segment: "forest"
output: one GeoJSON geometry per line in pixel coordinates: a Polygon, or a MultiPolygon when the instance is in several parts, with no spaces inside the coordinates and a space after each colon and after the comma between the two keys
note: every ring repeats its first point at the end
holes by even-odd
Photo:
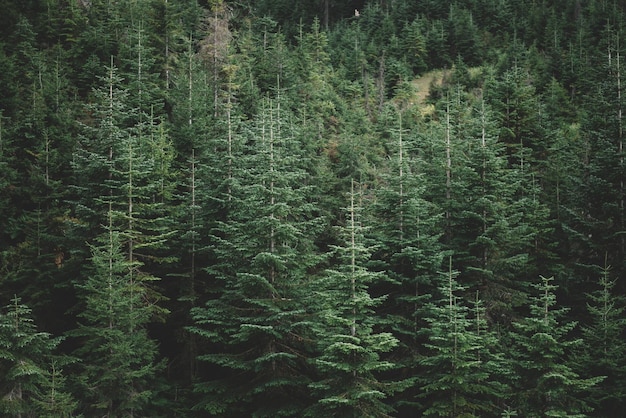
{"type": "Polygon", "coordinates": [[[4,417],[239,417],[618,417],[626,409],[626,92],[626,1],[607,0],[0,0],[0,415],[4,417]]]}

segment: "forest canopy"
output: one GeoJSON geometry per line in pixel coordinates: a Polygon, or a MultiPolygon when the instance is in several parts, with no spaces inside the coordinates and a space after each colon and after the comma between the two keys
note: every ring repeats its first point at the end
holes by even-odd
{"type": "Polygon", "coordinates": [[[0,415],[10,417],[448,417],[619,416],[626,406],[626,186],[623,82],[626,6],[617,0],[360,0],[73,0],[3,1],[0,16],[0,415]]]}

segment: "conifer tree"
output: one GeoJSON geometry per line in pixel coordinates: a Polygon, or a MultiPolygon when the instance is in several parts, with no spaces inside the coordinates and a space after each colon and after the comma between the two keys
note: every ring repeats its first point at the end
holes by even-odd
{"type": "Polygon", "coordinates": [[[156,378],[163,365],[157,361],[157,346],[148,335],[146,326],[158,312],[146,283],[155,278],[144,275],[136,278],[137,261],[130,261],[123,244],[125,240],[120,231],[115,230],[114,218],[121,216],[111,210],[108,231],[101,235],[92,247],[92,267],[85,283],[79,286],[85,301],[83,310],[80,314],[81,322],[78,328],[69,334],[82,344],[75,354],[82,360],[76,379],[82,394],[83,410],[87,415],[102,414],[109,416],[130,416],[148,414],[156,396],[156,378]]]}
{"type": "MultiPolygon", "coordinates": [[[[36,312],[51,301],[48,296],[56,288],[65,287],[67,283],[61,272],[65,250],[62,230],[66,210],[64,201],[73,139],[69,132],[74,124],[72,108],[68,97],[69,81],[66,77],[68,69],[62,60],[68,56],[60,47],[47,50],[36,50],[36,35],[28,21],[24,18],[14,35],[17,48],[10,60],[11,64],[22,69],[11,76],[17,98],[10,99],[13,89],[7,89],[7,100],[18,100],[10,108],[2,110],[2,144],[0,154],[2,193],[7,209],[2,222],[3,235],[0,239],[0,264],[7,266],[2,292],[6,298],[19,293],[36,312]]],[[[54,321],[52,325],[42,318],[36,322],[48,331],[53,327],[64,328],[64,321],[54,321]]],[[[50,307],[55,313],[62,312],[67,307],[63,302],[50,307]]]]}
{"type": "Polygon", "coordinates": [[[171,233],[164,230],[161,203],[165,200],[164,176],[167,171],[167,146],[162,134],[155,136],[156,127],[151,119],[148,124],[145,113],[130,110],[129,93],[112,62],[103,86],[94,93],[97,100],[92,106],[95,119],[93,125],[84,125],[81,146],[75,154],[76,185],[81,187],[75,206],[80,225],[89,228],[88,237],[91,267],[82,280],[75,283],[80,299],[80,325],[69,334],[77,339],[79,347],[75,352],[82,361],[76,380],[86,395],[83,407],[90,415],[99,411],[109,415],[148,413],[145,407],[154,405],[153,399],[156,389],[156,379],[161,367],[157,359],[156,345],[147,334],[147,325],[167,313],[158,305],[162,298],[153,285],[157,278],[149,272],[161,261],[159,250],[171,233]]]}
{"type": "MultiPolygon", "coordinates": [[[[170,120],[172,143],[177,157],[171,167],[179,184],[173,192],[172,201],[174,208],[170,213],[177,232],[172,236],[168,254],[175,259],[168,277],[164,277],[163,286],[170,299],[171,312],[165,327],[171,330],[179,348],[171,359],[175,372],[170,376],[176,380],[182,380],[189,390],[197,371],[197,336],[183,329],[191,323],[189,315],[191,309],[211,291],[200,284],[209,282],[203,267],[209,264],[206,248],[210,231],[225,209],[221,193],[225,186],[225,172],[221,154],[214,151],[222,149],[222,126],[213,117],[212,91],[207,81],[203,62],[193,48],[193,40],[189,37],[186,41],[187,52],[178,56],[181,66],[170,71],[170,88],[168,98],[173,107],[170,120]]],[[[187,402],[193,402],[180,395],[187,402]]]]}
{"type": "Polygon", "coordinates": [[[429,193],[436,193],[433,198],[445,212],[445,234],[443,238],[446,247],[454,252],[454,268],[460,272],[459,281],[467,290],[470,295],[479,290],[489,316],[496,322],[508,322],[515,307],[521,304],[527,290],[522,277],[533,269],[529,255],[542,229],[547,211],[534,197],[526,192],[533,187],[518,165],[509,166],[504,146],[493,134],[497,127],[489,108],[481,98],[473,98],[457,86],[456,91],[449,91],[442,104],[446,106],[443,112],[444,121],[434,124],[435,143],[431,151],[426,147],[425,152],[437,152],[434,156],[439,163],[434,165],[433,180],[428,182],[429,193]]]}
{"type": "Polygon", "coordinates": [[[601,377],[583,378],[574,371],[573,353],[583,340],[571,338],[568,334],[577,326],[576,322],[567,320],[564,316],[569,309],[556,307],[556,286],[551,283],[555,279],[541,276],[541,282],[533,285],[536,290],[535,295],[531,297],[530,312],[529,316],[513,323],[511,338],[510,356],[513,366],[513,372],[511,385],[513,396],[513,409],[523,416],[585,416],[591,409],[588,398],[583,395],[603,378],[601,377]]]}
{"type": "Polygon", "coordinates": [[[66,386],[63,368],[72,362],[70,358],[55,353],[62,338],[54,338],[48,333],[39,331],[34,323],[31,310],[16,297],[0,314],[0,394],[0,410],[3,415],[10,417],[66,417],[73,416],[77,405],[66,386]]]}
{"type": "Polygon", "coordinates": [[[542,136],[540,121],[540,111],[538,98],[534,86],[526,82],[528,75],[526,68],[522,67],[522,63],[515,62],[514,67],[506,70],[501,76],[491,80],[487,83],[485,95],[486,101],[494,110],[500,129],[499,140],[506,145],[510,166],[516,165],[522,172],[527,172],[533,169],[533,165],[543,151],[543,145],[539,140],[542,136]]]}
{"type": "MultiPolygon", "coordinates": [[[[375,191],[376,199],[369,209],[368,218],[372,224],[369,236],[377,244],[370,263],[385,272],[393,285],[382,283],[380,292],[389,291],[389,295],[378,309],[382,312],[389,312],[386,321],[399,343],[392,356],[401,366],[402,374],[409,382],[420,372],[419,357],[423,347],[424,337],[420,331],[426,324],[420,313],[423,305],[437,288],[438,277],[444,251],[439,241],[440,233],[441,215],[437,206],[426,200],[425,169],[427,164],[418,153],[417,135],[403,125],[403,110],[389,107],[380,118],[387,117],[389,121],[386,128],[390,137],[390,161],[375,191]]],[[[397,395],[403,408],[411,409],[412,399],[418,389],[417,385],[409,385],[408,390],[397,395]]]]}
{"type": "MultiPolygon", "coordinates": [[[[612,19],[605,19],[599,38],[598,47],[594,49],[588,61],[597,70],[589,74],[589,95],[581,121],[581,131],[585,145],[583,160],[584,173],[576,190],[579,202],[589,202],[576,210],[572,211],[571,232],[582,244],[580,254],[582,264],[589,266],[601,265],[605,256],[617,275],[622,277],[624,270],[624,256],[626,252],[626,242],[623,232],[626,228],[626,209],[624,144],[623,95],[622,89],[624,60],[622,31],[617,28],[612,19]]],[[[582,271],[580,275],[588,275],[589,271],[582,271]]]]}
{"type": "Polygon", "coordinates": [[[421,363],[424,367],[416,381],[421,385],[421,392],[418,396],[423,399],[423,415],[444,417],[461,416],[498,416],[499,404],[507,392],[503,374],[503,370],[506,365],[497,350],[497,340],[493,333],[486,328],[485,311],[478,298],[474,303],[473,311],[464,305],[462,297],[457,296],[464,290],[456,281],[456,273],[452,271],[452,259],[445,279],[441,280],[438,297],[421,310],[426,317],[429,327],[420,331],[428,337],[427,350],[422,356],[421,363]]]}
{"type": "Polygon", "coordinates": [[[616,279],[611,279],[610,267],[603,267],[598,284],[597,289],[587,295],[588,300],[587,307],[590,317],[590,322],[582,326],[583,342],[577,361],[577,371],[582,375],[587,375],[591,372],[595,375],[605,376],[604,380],[589,390],[589,404],[594,407],[594,415],[601,416],[619,415],[624,408],[626,371],[625,353],[626,347],[622,337],[626,326],[626,319],[624,315],[626,308],[624,297],[615,294],[616,279]]]}
{"type": "Polygon", "coordinates": [[[482,61],[481,53],[483,49],[480,43],[480,38],[479,29],[475,24],[471,12],[455,4],[451,4],[447,23],[449,35],[448,41],[450,46],[450,55],[453,57],[460,57],[470,66],[476,65],[482,61]]]}
{"type": "Polygon", "coordinates": [[[302,303],[306,286],[307,272],[317,264],[313,243],[318,229],[312,215],[316,209],[310,199],[313,185],[308,184],[303,166],[307,157],[301,153],[298,132],[280,107],[281,101],[269,99],[254,125],[248,127],[246,147],[235,146],[232,154],[224,153],[221,160],[232,165],[232,177],[220,198],[228,209],[226,219],[217,222],[212,235],[210,250],[215,261],[206,269],[216,283],[214,291],[203,304],[191,309],[194,325],[189,329],[207,342],[197,359],[208,366],[214,373],[200,378],[194,389],[202,395],[196,409],[220,416],[292,416],[300,414],[307,402],[306,348],[304,342],[309,340],[306,310],[302,303]]]}
{"type": "Polygon", "coordinates": [[[369,270],[366,265],[372,250],[365,245],[359,195],[352,180],[349,204],[345,212],[345,224],[341,229],[342,244],[335,246],[336,267],[329,269],[317,282],[312,294],[319,307],[316,314],[319,318],[315,324],[315,338],[318,342],[318,353],[313,360],[318,375],[310,387],[318,401],[305,412],[305,416],[318,417],[334,416],[349,417],[389,417],[393,410],[384,400],[400,387],[382,379],[381,373],[393,369],[396,365],[384,359],[384,354],[394,348],[399,341],[390,333],[377,331],[380,321],[374,310],[381,300],[371,296],[368,289],[373,285],[385,279],[382,275],[369,270]]]}

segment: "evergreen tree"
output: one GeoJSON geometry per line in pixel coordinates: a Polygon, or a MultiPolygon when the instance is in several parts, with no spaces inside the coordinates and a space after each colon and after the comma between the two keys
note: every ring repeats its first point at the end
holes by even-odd
{"type": "Polygon", "coordinates": [[[316,313],[320,320],[315,324],[315,338],[318,342],[318,353],[313,360],[318,376],[310,385],[318,401],[305,412],[305,416],[320,417],[360,417],[364,416],[377,417],[389,416],[394,411],[384,400],[400,387],[380,378],[381,373],[392,369],[396,366],[382,357],[399,343],[391,333],[377,331],[377,326],[381,323],[374,310],[381,298],[373,298],[367,289],[385,278],[380,274],[370,271],[366,266],[371,250],[365,246],[359,199],[353,180],[350,196],[350,202],[345,214],[345,222],[341,235],[344,242],[334,248],[337,266],[327,271],[315,285],[315,289],[312,293],[319,307],[316,313]]]}
{"type": "Polygon", "coordinates": [[[622,281],[626,267],[623,110],[624,3],[616,1],[428,0],[203,1],[151,0],[0,0],[0,299],[22,298],[0,315],[0,403],[5,416],[27,416],[192,414],[243,415],[347,415],[362,406],[375,415],[449,414],[450,409],[476,415],[566,415],[620,415],[624,387],[622,281]],[[361,183],[361,222],[370,226],[350,245],[342,211],[353,178],[361,183]],[[561,303],[573,309],[557,311],[545,293],[527,310],[525,297],[539,272],[555,277],[561,303]],[[438,286],[441,258],[453,255],[453,288],[438,286]],[[493,355],[493,338],[483,320],[497,333],[510,364],[493,355]],[[368,284],[353,290],[343,280],[353,274],[368,284]],[[54,350],[75,351],[83,362],[75,364],[54,350]],[[511,393],[502,395],[498,384],[503,375],[509,378],[511,393]],[[71,340],[60,345],[55,337],[70,329],[71,340]],[[352,262],[349,253],[360,245],[366,250],[352,262]],[[595,368],[607,377],[593,387],[595,368]],[[77,401],[66,392],[66,370],[77,401]],[[597,285],[598,267],[605,260],[606,269],[597,285]],[[168,357],[169,368],[162,370],[159,355],[168,357]],[[579,335],[587,345],[576,344],[570,335],[579,335]],[[566,332],[576,320],[585,326],[566,332]],[[372,392],[355,388],[362,381],[372,392]]]}
{"type": "MultiPolygon", "coordinates": [[[[608,256],[608,263],[613,266],[617,275],[622,276],[624,269],[624,255],[626,251],[626,242],[623,235],[626,225],[625,210],[626,206],[624,181],[625,175],[622,82],[623,53],[621,49],[624,41],[620,30],[607,20],[601,32],[601,39],[590,59],[596,70],[589,75],[589,95],[581,125],[581,129],[586,147],[584,157],[584,174],[580,180],[580,201],[588,203],[579,210],[582,215],[573,219],[573,232],[581,234],[577,237],[583,244],[582,263],[589,266],[601,265],[604,257],[608,256]]],[[[580,272],[586,276],[589,272],[580,272]]]]}
{"type": "Polygon", "coordinates": [[[514,323],[511,338],[510,356],[513,366],[513,378],[511,385],[513,392],[513,409],[523,416],[582,416],[591,411],[588,398],[584,394],[603,378],[583,378],[574,371],[573,353],[583,340],[571,338],[568,334],[578,325],[564,317],[568,309],[556,307],[555,285],[551,283],[554,279],[541,276],[541,283],[533,284],[538,293],[531,297],[530,315],[514,323]]]}
{"type": "Polygon", "coordinates": [[[479,29],[474,23],[472,13],[467,10],[452,3],[450,7],[450,12],[448,17],[449,35],[448,41],[450,46],[450,55],[456,58],[457,56],[462,58],[464,62],[471,66],[478,64],[482,61],[481,53],[483,49],[480,43],[480,38],[479,29]]]}
{"type": "Polygon", "coordinates": [[[485,97],[487,102],[493,109],[500,127],[499,140],[507,146],[507,153],[510,165],[517,165],[520,170],[527,172],[533,169],[534,164],[544,152],[544,145],[539,139],[543,137],[540,122],[540,108],[535,88],[532,84],[527,82],[529,75],[522,62],[515,61],[512,68],[506,69],[500,77],[491,80],[487,83],[485,97]]]}
{"type": "MultiPolygon", "coordinates": [[[[170,378],[183,381],[190,390],[192,380],[196,378],[197,368],[197,337],[183,329],[191,324],[190,311],[200,300],[204,300],[209,290],[199,284],[210,282],[202,267],[208,265],[206,248],[211,229],[225,212],[225,206],[221,196],[228,176],[219,154],[214,151],[223,149],[222,126],[213,116],[212,90],[206,79],[204,63],[193,49],[193,40],[187,39],[187,52],[179,56],[180,62],[184,62],[184,67],[171,70],[169,99],[173,105],[171,120],[171,135],[177,158],[172,164],[172,170],[178,183],[171,202],[175,204],[171,213],[177,232],[171,239],[169,255],[177,260],[172,264],[170,273],[164,279],[163,284],[166,294],[171,298],[168,304],[172,312],[164,326],[170,331],[176,350],[171,355],[171,361],[175,366],[170,378]]],[[[184,402],[193,402],[186,398],[184,402]]]]}
{"type": "Polygon", "coordinates": [[[203,395],[196,409],[220,416],[297,416],[308,402],[306,365],[307,347],[303,344],[310,339],[306,308],[302,303],[306,289],[308,272],[318,263],[313,244],[318,227],[313,217],[316,209],[311,200],[312,185],[307,182],[302,162],[308,158],[301,153],[298,133],[277,100],[269,100],[248,133],[247,144],[235,144],[231,153],[222,154],[223,161],[231,165],[232,178],[220,197],[228,207],[227,217],[215,225],[210,250],[216,262],[206,269],[217,283],[214,294],[200,306],[191,309],[194,326],[189,328],[208,343],[197,359],[209,366],[213,374],[201,377],[194,389],[203,395]]]}
{"type": "Polygon", "coordinates": [[[610,278],[610,269],[605,266],[600,277],[597,290],[587,295],[588,300],[587,307],[591,318],[588,324],[582,326],[583,342],[577,362],[577,371],[582,375],[595,374],[605,376],[605,379],[589,390],[589,404],[594,407],[594,416],[605,416],[618,415],[624,409],[626,369],[625,357],[626,345],[622,338],[626,323],[624,316],[626,310],[624,297],[614,294],[614,288],[616,281],[610,278]]]}
{"type": "Polygon", "coordinates": [[[431,149],[425,149],[429,154],[435,151],[434,157],[439,163],[434,165],[428,182],[429,192],[445,212],[445,234],[442,238],[446,248],[454,252],[454,268],[461,272],[458,279],[470,295],[480,292],[489,316],[493,321],[507,323],[513,315],[513,309],[521,304],[527,291],[523,277],[534,268],[529,256],[535,245],[535,241],[545,227],[542,222],[547,214],[540,202],[526,192],[534,185],[528,183],[519,166],[509,166],[503,145],[493,134],[497,127],[489,108],[480,96],[475,99],[457,86],[457,92],[450,91],[442,103],[442,123],[434,123],[433,136],[435,141],[431,149]]]}
{"type": "Polygon", "coordinates": [[[98,242],[92,246],[91,273],[84,284],[80,286],[85,303],[84,310],[80,313],[81,325],[69,334],[79,340],[80,346],[75,353],[82,361],[76,380],[83,396],[82,401],[83,412],[89,415],[100,414],[107,416],[128,416],[149,414],[157,393],[156,376],[164,365],[156,360],[157,350],[156,343],[149,338],[146,327],[155,314],[159,313],[145,284],[154,278],[144,275],[136,277],[136,270],[139,263],[130,261],[123,245],[124,241],[123,235],[114,229],[113,218],[119,216],[111,211],[108,232],[99,237],[98,242]]]}
{"type": "Polygon", "coordinates": [[[21,303],[16,296],[0,315],[0,394],[0,411],[7,417],[66,417],[73,416],[77,405],[65,385],[63,370],[72,360],[67,357],[55,354],[61,339],[52,337],[49,333],[38,331],[29,308],[21,303]]]}
{"type": "Polygon", "coordinates": [[[473,313],[456,294],[464,289],[457,284],[451,260],[446,280],[441,280],[438,298],[421,309],[430,327],[419,331],[427,336],[426,351],[422,356],[421,363],[424,367],[416,381],[422,386],[419,397],[424,399],[423,416],[453,417],[462,416],[498,416],[500,404],[507,393],[504,378],[506,364],[497,349],[497,340],[494,334],[487,329],[484,309],[478,298],[475,302],[473,313]]]}
{"type": "Polygon", "coordinates": [[[97,100],[92,107],[95,119],[92,125],[84,126],[81,148],[76,152],[74,166],[77,173],[77,186],[82,187],[75,206],[80,225],[92,229],[89,233],[91,268],[83,280],[76,283],[80,299],[80,325],[69,334],[78,339],[79,347],[75,353],[83,361],[76,380],[86,395],[83,407],[87,413],[103,412],[109,416],[140,413],[148,413],[146,407],[154,407],[154,396],[157,390],[156,378],[162,366],[157,360],[156,344],[147,334],[147,325],[165,314],[165,310],[158,306],[161,297],[152,284],[157,278],[149,272],[162,260],[159,253],[170,232],[165,231],[161,206],[164,201],[164,176],[167,171],[167,146],[162,133],[156,137],[154,122],[147,123],[145,113],[129,110],[129,94],[114,65],[110,65],[108,78],[103,80],[104,86],[95,92],[97,100]]]}
{"type": "MultiPolygon", "coordinates": [[[[425,342],[421,330],[426,324],[420,312],[432,292],[437,290],[438,277],[444,251],[439,241],[441,218],[438,207],[426,199],[426,177],[424,171],[427,164],[419,153],[417,136],[403,125],[403,110],[388,106],[381,119],[386,116],[388,121],[383,135],[389,135],[389,165],[382,174],[375,193],[376,199],[369,209],[372,226],[369,231],[376,244],[376,250],[372,255],[371,264],[377,268],[383,270],[393,285],[382,283],[379,292],[389,291],[389,295],[378,309],[390,317],[385,319],[393,334],[400,342],[391,357],[400,365],[401,375],[410,383],[420,372],[419,359],[425,342]]],[[[412,399],[418,390],[417,385],[410,384],[410,388],[396,396],[400,405],[397,410],[411,410],[416,407],[412,399]]],[[[372,288],[377,289],[378,284],[374,284],[372,288]]]]}
{"type": "MultiPolygon", "coordinates": [[[[64,303],[49,304],[48,296],[67,284],[61,270],[64,265],[65,250],[63,232],[66,210],[64,201],[73,140],[71,133],[74,122],[73,109],[68,97],[70,89],[67,77],[68,68],[62,61],[68,56],[62,49],[56,47],[46,51],[36,50],[36,35],[28,21],[22,20],[15,34],[16,44],[20,49],[13,52],[10,62],[23,70],[11,76],[17,97],[10,99],[12,89],[7,91],[9,100],[16,100],[10,109],[3,109],[1,154],[0,159],[2,167],[3,199],[8,206],[3,222],[3,234],[0,255],[0,262],[6,269],[2,291],[7,298],[12,294],[21,294],[37,313],[45,304],[56,316],[69,306],[64,303]]],[[[62,329],[66,326],[65,321],[52,321],[48,324],[45,317],[38,319],[38,325],[49,331],[53,328],[62,329]]]]}

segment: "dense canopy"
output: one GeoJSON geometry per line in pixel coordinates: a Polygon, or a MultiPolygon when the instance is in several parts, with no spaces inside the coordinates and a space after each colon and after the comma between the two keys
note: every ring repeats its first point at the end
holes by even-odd
{"type": "Polygon", "coordinates": [[[626,182],[623,81],[626,6],[617,0],[314,0],[70,0],[2,1],[0,17],[0,415],[10,417],[460,417],[619,416],[626,406],[626,182]]]}

